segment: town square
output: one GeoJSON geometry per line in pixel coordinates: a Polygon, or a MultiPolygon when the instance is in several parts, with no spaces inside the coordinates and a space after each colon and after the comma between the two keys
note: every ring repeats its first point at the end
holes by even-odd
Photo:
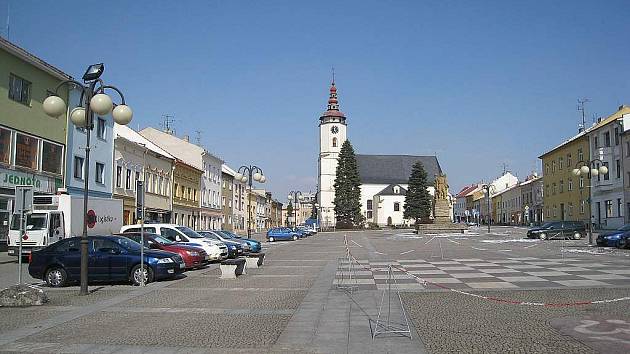
{"type": "Polygon", "coordinates": [[[626,15],[630,7],[626,1],[489,2],[437,1],[223,1],[51,2],[0,0],[0,353],[629,353],[630,341],[630,89],[626,15]]]}

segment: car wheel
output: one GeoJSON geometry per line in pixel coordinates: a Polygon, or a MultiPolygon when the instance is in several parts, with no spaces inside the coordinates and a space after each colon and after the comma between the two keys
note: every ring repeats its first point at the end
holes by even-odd
{"type": "Polygon", "coordinates": [[[153,271],[148,265],[144,264],[144,269],[141,269],[140,264],[134,266],[131,272],[131,281],[133,285],[141,285],[144,276],[144,284],[147,284],[153,281],[153,271]]]}
{"type": "Polygon", "coordinates": [[[541,233],[539,236],[540,241],[541,240],[545,240],[547,239],[547,235],[545,233],[541,233]]]}
{"type": "Polygon", "coordinates": [[[624,238],[620,238],[617,242],[615,246],[617,247],[615,248],[621,249],[625,248],[625,246],[626,240],[624,238]]]}
{"type": "Polygon", "coordinates": [[[66,283],[67,279],[67,275],[66,271],[62,268],[52,268],[46,271],[45,280],[48,285],[52,287],[63,287],[66,283]]]}
{"type": "Polygon", "coordinates": [[[298,236],[296,235],[294,235],[293,238],[294,241],[297,241],[298,240],[298,236]]]}
{"type": "Polygon", "coordinates": [[[577,240],[581,239],[582,235],[580,232],[575,232],[573,236],[574,241],[575,240],[577,240]]]}
{"type": "Polygon", "coordinates": [[[268,241],[270,242],[274,242],[275,241],[274,237],[269,237],[268,241]]]}

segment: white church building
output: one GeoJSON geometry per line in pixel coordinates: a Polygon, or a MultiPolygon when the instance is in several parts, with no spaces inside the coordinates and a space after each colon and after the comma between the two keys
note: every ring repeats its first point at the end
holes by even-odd
{"type": "MultiPolygon", "coordinates": [[[[435,176],[443,173],[436,156],[388,155],[368,155],[356,154],[361,182],[361,211],[367,223],[375,223],[380,226],[409,224],[409,220],[403,219],[404,202],[412,167],[418,161],[422,163],[427,175],[428,192],[433,196],[434,192],[433,184],[435,176]]],[[[320,223],[323,228],[333,227],[336,223],[333,202],[335,197],[334,184],[339,153],[342,145],[347,138],[347,124],[345,115],[340,111],[336,87],[334,81],[331,86],[327,109],[320,118],[319,128],[320,146],[318,165],[319,172],[318,191],[318,203],[320,207],[320,223]]]]}

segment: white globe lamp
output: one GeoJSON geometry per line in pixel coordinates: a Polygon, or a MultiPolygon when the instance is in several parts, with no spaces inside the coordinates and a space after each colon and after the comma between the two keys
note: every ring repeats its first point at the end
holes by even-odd
{"type": "Polygon", "coordinates": [[[100,93],[93,96],[90,101],[90,107],[92,111],[101,116],[107,115],[112,111],[113,103],[111,99],[107,94],[100,93]]]}
{"type": "Polygon", "coordinates": [[[86,114],[86,112],[84,108],[80,107],[76,107],[71,111],[70,118],[73,124],[78,127],[85,127],[87,123],[86,114]]]}
{"type": "Polygon", "coordinates": [[[597,176],[599,174],[599,170],[594,168],[592,169],[591,170],[591,175],[593,176],[597,176]]]}
{"type": "Polygon", "coordinates": [[[237,173],[234,178],[238,181],[242,181],[241,180],[243,176],[241,173],[237,173]]]}
{"type": "Polygon", "coordinates": [[[112,113],[114,120],[117,124],[124,125],[128,125],[131,121],[133,116],[133,112],[129,106],[125,105],[118,105],[113,109],[112,113]]]}
{"type": "Polygon", "coordinates": [[[604,165],[603,165],[599,167],[599,173],[603,174],[604,175],[608,173],[608,168],[604,165]]]}
{"type": "Polygon", "coordinates": [[[589,168],[588,166],[582,166],[580,169],[581,173],[584,174],[588,174],[590,169],[589,168]]]}
{"type": "Polygon", "coordinates": [[[576,168],[572,170],[572,172],[575,176],[579,176],[581,172],[580,169],[576,168]]]}
{"type": "Polygon", "coordinates": [[[262,175],[259,182],[261,183],[265,183],[266,179],[267,178],[263,175],[262,175]]]}
{"type": "Polygon", "coordinates": [[[45,113],[49,116],[54,117],[58,117],[62,115],[66,110],[66,106],[64,100],[57,96],[49,96],[44,100],[43,105],[43,109],[45,113]]]}
{"type": "Polygon", "coordinates": [[[259,172],[257,172],[253,175],[253,179],[256,181],[260,181],[260,180],[262,176],[259,172]]]}

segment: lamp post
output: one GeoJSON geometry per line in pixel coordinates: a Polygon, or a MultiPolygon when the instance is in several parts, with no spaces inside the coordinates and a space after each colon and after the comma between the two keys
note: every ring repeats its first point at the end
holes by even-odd
{"type": "Polygon", "coordinates": [[[66,80],[57,85],[55,89],[55,94],[46,98],[43,103],[43,109],[46,114],[52,117],[59,117],[67,111],[67,106],[63,99],[58,96],[58,91],[62,85],[71,85],[81,90],[81,95],[78,106],[71,111],[70,118],[73,124],[86,129],[86,138],[84,176],[84,216],[83,231],[80,246],[81,259],[80,270],[80,295],[88,295],[88,247],[87,230],[91,217],[88,213],[88,199],[90,156],[90,133],[94,126],[94,113],[104,116],[111,112],[115,122],[122,125],[126,125],[132,120],[133,112],[126,104],[122,92],[114,86],[106,85],[100,78],[104,70],[104,64],[100,63],[89,66],[82,78],[83,84],[74,80],[66,80]],[[121,105],[114,105],[111,98],[106,94],[104,90],[112,90],[117,92],[121,99],[121,105]]]}
{"type": "Polygon", "coordinates": [[[296,204],[297,206],[298,201],[302,201],[304,198],[301,191],[290,191],[288,197],[288,201],[293,201],[294,221],[294,227],[297,227],[297,209],[296,204]]]}
{"type": "Polygon", "coordinates": [[[492,219],[491,216],[491,204],[490,193],[495,191],[495,186],[491,184],[485,184],[481,186],[486,192],[487,201],[488,219],[487,221],[488,233],[490,233],[490,228],[492,219]]]}
{"type": "Polygon", "coordinates": [[[589,196],[587,200],[589,205],[589,219],[588,232],[589,244],[593,244],[592,235],[592,213],[591,209],[592,205],[591,194],[592,190],[591,181],[592,176],[596,176],[600,174],[604,175],[608,173],[609,169],[605,166],[604,162],[599,159],[594,159],[588,162],[582,161],[578,161],[572,171],[572,173],[576,176],[586,175],[588,179],[589,196]],[[602,164],[597,168],[595,168],[596,163],[602,164]]]}
{"type": "Polygon", "coordinates": [[[248,238],[252,237],[251,236],[250,221],[251,223],[251,193],[253,181],[256,181],[260,183],[265,183],[266,179],[263,173],[262,169],[254,165],[250,165],[248,166],[244,165],[239,168],[235,177],[236,180],[239,180],[244,183],[248,182],[249,189],[248,200],[248,209],[247,232],[248,238]]]}

